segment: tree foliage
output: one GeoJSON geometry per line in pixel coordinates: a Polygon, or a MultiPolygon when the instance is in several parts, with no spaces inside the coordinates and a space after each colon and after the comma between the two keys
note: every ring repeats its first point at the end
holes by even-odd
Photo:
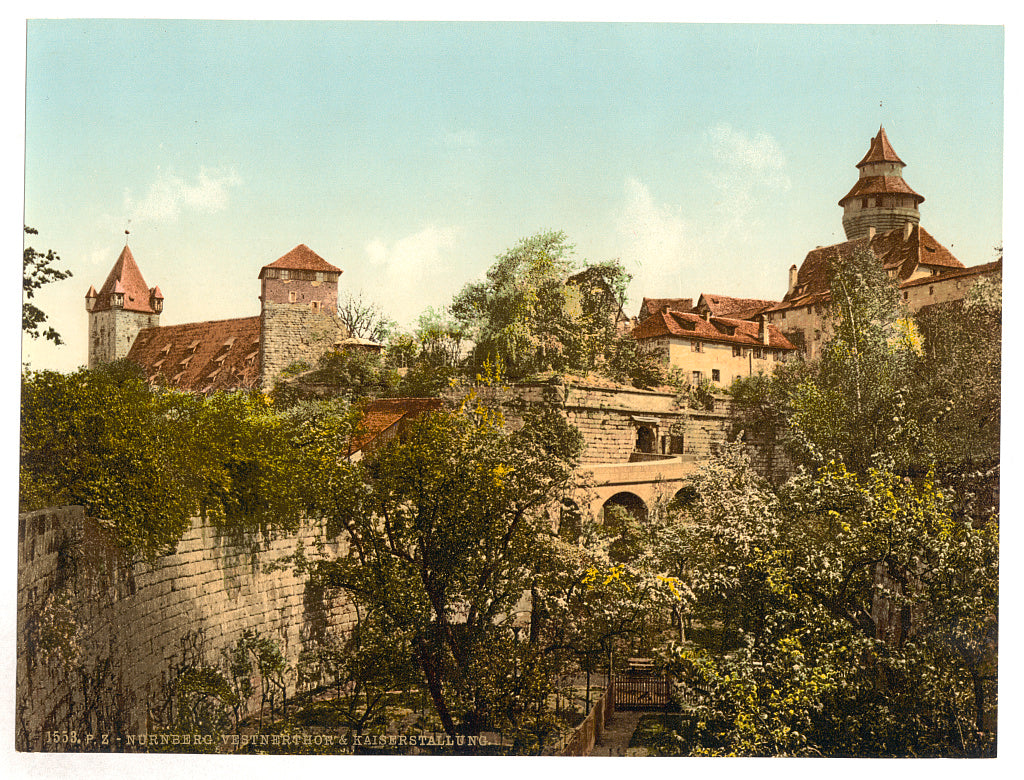
{"type": "Polygon", "coordinates": [[[568,488],[573,466],[581,447],[579,435],[556,414],[529,415],[524,427],[513,433],[504,432],[500,416],[483,406],[472,405],[459,411],[426,413],[415,420],[401,440],[377,452],[371,460],[350,464],[325,451],[315,478],[314,509],[326,519],[330,533],[340,533],[348,542],[348,554],[323,563],[319,574],[326,584],[344,589],[368,614],[386,616],[396,647],[408,647],[425,681],[442,726],[451,735],[477,732],[504,688],[496,684],[527,661],[511,640],[515,605],[530,586],[531,573],[543,533],[541,508],[568,488]]]}
{"type": "MultiPolygon", "coordinates": [[[[22,331],[35,340],[41,336],[59,345],[64,343],[59,333],[51,325],[42,330],[48,316],[37,306],[31,302],[40,288],[52,282],[63,280],[73,275],[70,270],[62,269],[57,266],[60,261],[59,257],[52,249],[42,252],[26,246],[23,253],[23,282],[22,331]]],[[[29,235],[38,235],[38,230],[24,225],[24,232],[29,235]]]]}
{"type": "Polygon", "coordinates": [[[291,419],[276,412],[261,394],[229,393],[203,398],[167,389],[150,389],[136,366],[123,361],[65,375],[53,371],[27,372],[22,378],[21,472],[21,503],[24,510],[63,504],[80,504],[89,515],[108,526],[121,546],[133,556],[152,558],[171,550],[197,513],[226,528],[249,531],[294,527],[302,510],[302,498],[293,485],[304,455],[291,419]]]}
{"type": "Polygon", "coordinates": [[[700,481],[685,548],[696,572],[690,576],[698,613],[705,621],[718,620],[735,631],[736,649],[726,653],[676,648],[673,665],[680,678],[709,694],[699,709],[696,752],[760,755],[897,756],[916,755],[986,755],[994,749],[994,731],[998,540],[994,519],[978,528],[954,518],[947,495],[930,477],[914,482],[877,468],[858,476],[836,463],[790,481],[777,498],[764,491],[739,490],[734,466],[717,464],[700,481]]]}
{"type": "Polygon", "coordinates": [[[642,360],[634,340],[619,335],[617,328],[629,276],[616,260],[579,267],[573,258],[574,251],[564,233],[551,231],[525,238],[496,259],[484,281],[467,285],[454,299],[451,312],[475,337],[469,361],[475,371],[486,360],[501,359],[512,381],[549,371],[583,374],[596,370],[635,382],[646,382],[650,365],[642,360]]]}

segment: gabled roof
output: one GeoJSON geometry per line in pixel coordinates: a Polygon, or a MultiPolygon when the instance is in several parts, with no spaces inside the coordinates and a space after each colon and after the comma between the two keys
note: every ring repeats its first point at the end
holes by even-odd
{"type": "Polygon", "coordinates": [[[329,263],[304,244],[300,244],[274,262],[263,267],[260,272],[259,278],[263,277],[264,270],[272,269],[302,270],[320,272],[342,273],[341,269],[329,263]]]}
{"type": "Polygon", "coordinates": [[[901,283],[909,279],[919,266],[938,269],[960,269],[964,267],[945,247],[940,244],[920,225],[913,225],[907,238],[904,228],[898,228],[885,232],[825,247],[819,247],[808,253],[798,272],[796,287],[784,296],[783,303],[775,305],[772,309],[782,309],[819,302],[829,297],[829,264],[840,257],[850,257],[857,249],[870,249],[879,259],[886,270],[894,271],[896,279],[901,283]]]}
{"type": "Polygon", "coordinates": [[[141,365],[151,383],[163,381],[172,386],[190,392],[209,393],[219,390],[253,389],[258,387],[260,379],[259,343],[260,339],[260,316],[183,324],[143,329],[139,333],[126,358],[141,365]]]}
{"type": "Polygon", "coordinates": [[[650,298],[644,297],[638,315],[639,319],[642,320],[651,315],[666,308],[671,310],[682,311],[691,311],[693,308],[693,298],[650,298]]]}
{"type": "Polygon", "coordinates": [[[702,293],[694,310],[701,313],[710,312],[713,316],[726,317],[734,317],[740,319],[748,319],[777,304],[777,301],[743,298],[737,298],[729,296],[702,293]]]}
{"type": "MultiPolygon", "coordinates": [[[[111,296],[116,293],[124,295],[122,309],[146,313],[157,313],[150,305],[150,291],[128,246],[126,244],[99,292],[95,293],[96,301],[92,311],[103,311],[111,308],[111,296]]],[[[87,297],[96,291],[91,286],[87,297]]]]}
{"type": "MultiPolygon", "coordinates": [[[[672,336],[686,339],[726,343],[743,346],[755,347],[764,346],[760,329],[762,323],[749,320],[713,316],[708,320],[695,313],[662,310],[652,315],[639,324],[633,332],[633,337],[639,340],[672,336]]],[[[770,348],[794,350],[797,348],[771,323],[763,323],[768,330],[770,348]]]]}
{"type": "Polygon", "coordinates": [[[404,420],[409,420],[425,412],[439,410],[444,402],[438,398],[389,398],[389,399],[372,399],[366,407],[362,418],[358,425],[349,448],[350,454],[361,451],[372,449],[380,437],[404,420]]]}
{"type": "Polygon", "coordinates": [[[895,152],[890,143],[885,132],[884,127],[880,126],[878,134],[869,141],[869,150],[863,159],[855,166],[859,168],[872,163],[887,162],[897,163],[901,165],[905,165],[895,152]]]}

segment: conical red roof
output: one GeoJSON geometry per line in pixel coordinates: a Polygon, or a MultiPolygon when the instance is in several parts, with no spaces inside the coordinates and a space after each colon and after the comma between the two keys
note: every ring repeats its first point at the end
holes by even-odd
{"type": "Polygon", "coordinates": [[[115,293],[123,294],[122,309],[146,313],[156,313],[150,305],[150,291],[128,246],[126,244],[99,292],[93,311],[101,311],[111,308],[111,296],[115,293]]]}
{"type": "Polygon", "coordinates": [[[895,152],[890,143],[885,132],[884,127],[880,127],[879,132],[870,142],[869,149],[866,156],[855,166],[859,168],[872,163],[889,162],[905,165],[895,152]]]}

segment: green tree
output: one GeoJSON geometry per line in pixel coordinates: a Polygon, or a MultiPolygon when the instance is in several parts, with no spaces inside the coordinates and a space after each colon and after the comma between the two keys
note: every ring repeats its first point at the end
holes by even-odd
{"type": "Polygon", "coordinates": [[[946,494],[929,476],[916,482],[877,468],[857,476],[835,461],[817,472],[801,474],[775,495],[741,489],[733,465],[715,464],[697,483],[699,499],[691,511],[685,549],[693,564],[690,580],[702,621],[737,625],[734,644],[726,651],[677,647],[673,667],[679,678],[709,694],[696,713],[695,752],[753,755],[828,755],[832,756],[987,755],[994,749],[998,534],[994,518],[977,528],[954,517],[946,494]]]}
{"type": "Polygon", "coordinates": [[[348,542],[348,554],[320,565],[323,583],[344,589],[366,612],[386,616],[397,647],[409,646],[443,728],[449,735],[475,733],[485,718],[486,680],[496,679],[495,663],[510,675],[522,657],[506,655],[515,605],[529,586],[538,543],[542,539],[543,507],[568,489],[581,447],[580,435],[555,413],[528,414],[523,428],[508,434],[497,412],[472,403],[461,411],[428,413],[416,418],[402,439],[377,452],[372,459],[351,465],[325,449],[318,472],[309,482],[317,487],[312,505],[327,520],[329,533],[340,533],[348,542]]]}
{"type": "Polygon", "coordinates": [[[360,349],[347,349],[343,348],[328,352],[321,356],[315,368],[309,368],[307,364],[299,362],[288,367],[283,377],[278,379],[271,394],[274,404],[282,409],[300,402],[320,399],[341,398],[350,401],[357,399],[391,395],[399,385],[400,379],[397,372],[385,364],[380,354],[360,349]]]}
{"type": "Polygon", "coordinates": [[[548,371],[585,374],[591,371],[604,371],[639,382],[648,378],[637,370],[650,368],[641,361],[633,339],[617,338],[629,275],[616,260],[578,268],[564,233],[551,231],[524,239],[496,259],[483,282],[468,284],[454,299],[451,313],[473,333],[475,342],[469,361],[475,370],[486,360],[501,359],[511,380],[516,380],[548,371]]]}
{"type": "Polygon", "coordinates": [[[296,525],[303,504],[293,485],[302,454],[297,434],[287,417],[276,414],[263,395],[242,393],[218,394],[206,399],[165,388],[150,389],[137,366],[123,361],[66,375],[51,371],[27,372],[22,376],[20,492],[22,510],[77,503],[103,524],[131,557],[153,558],[172,550],[194,517],[201,514],[219,524],[248,532],[296,525]]]}
{"type": "MultiPolygon", "coordinates": [[[[48,316],[31,301],[39,289],[49,283],[62,280],[72,276],[71,271],[57,268],[60,258],[53,250],[47,250],[45,253],[26,246],[23,253],[23,284],[22,331],[35,340],[41,336],[59,345],[63,344],[63,340],[59,333],[51,326],[41,330],[48,316]]],[[[24,233],[37,236],[38,230],[24,225],[24,233]]]]}

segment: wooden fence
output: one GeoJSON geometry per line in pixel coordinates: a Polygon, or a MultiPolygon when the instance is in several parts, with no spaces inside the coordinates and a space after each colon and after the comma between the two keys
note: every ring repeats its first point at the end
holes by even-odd
{"type": "Polygon", "coordinates": [[[596,743],[602,738],[607,723],[615,712],[616,704],[616,691],[613,683],[598,700],[591,709],[590,713],[568,739],[563,747],[557,751],[557,755],[564,756],[589,756],[596,743]]]}

